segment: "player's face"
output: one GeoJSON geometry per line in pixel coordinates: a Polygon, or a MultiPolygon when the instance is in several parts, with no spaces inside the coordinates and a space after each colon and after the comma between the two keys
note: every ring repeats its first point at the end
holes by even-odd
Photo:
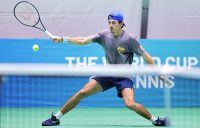
{"type": "Polygon", "coordinates": [[[119,23],[119,21],[110,19],[109,21],[108,19],[108,22],[111,33],[115,34],[114,35],[120,32],[121,32],[122,28],[122,24],[119,23]]]}

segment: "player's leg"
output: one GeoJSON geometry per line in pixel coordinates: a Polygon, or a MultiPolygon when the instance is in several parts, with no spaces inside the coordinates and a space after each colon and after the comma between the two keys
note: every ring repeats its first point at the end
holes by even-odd
{"type": "Polygon", "coordinates": [[[75,107],[80,101],[82,99],[86,97],[97,93],[103,90],[102,89],[102,88],[96,80],[92,79],[85,85],[85,86],[74,95],[68,100],[62,108],[61,110],[60,110],[63,115],[75,107]]]}
{"type": "Polygon", "coordinates": [[[80,101],[82,99],[86,97],[102,91],[105,91],[113,87],[114,87],[113,80],[113,78],[109,77],[91,77],[90,83],[89,81],[80,91],[79,91],[67,101],[60,111],[63,114],[67,113],[69,111],[75,107],[80,101]]]}
{"type": "Polygon", "coordinates": [[[151,115],[145,107],[140,104],[135,102],[134,97],[134,90],[130,88],[126,88],[122,89],[121,93],[123,97],[125,105],[131,110],[133,110],[140,115],[148,120],[149,120],[154,124],[152,125],[159,126],[169,126],[170,124],[170,120],[167,118],[161,118],[157,117],[159,118],[157,119],[151,115]]]}
{"type": "Polygon", "coordinates": [[[45,120],[42,124],[42,126],[53,126],[58,125],[60,124],[59,119],[61,116],[68,112],[76,106],[81,100],[82,99],[90,95],[92,95],[99,92],[103,90],[101,86],[96,80],[92,79],[85,85],[85,86],[74,95],[66,102],[62,108],[56,115],[51,115],[53,116],[49,119],[45,120]]]}
{"type": "Polygon", "coordinates": [[[121,91],[121,95],[122,94],[125,105],[131,110],[133,110],[140,115],[145,118],[149,120],[153,117],[152,116],[141,104],[135,102],[134,97],[134,90],[130,88],[125,88],[121,91]]]}
{"type": "Polygon", "coordinates": [[[140,104],[135,102],[134,97],[133,82],[134,81],[130,78],[118,78],[117,83],[116,81],[116,86],[118,93],[118,97],[122,97],[126,106],[130,109],[133,110],[140,115],[145,118],[149,120],[153,119],[152,118],[151,114],[140,104]]]}

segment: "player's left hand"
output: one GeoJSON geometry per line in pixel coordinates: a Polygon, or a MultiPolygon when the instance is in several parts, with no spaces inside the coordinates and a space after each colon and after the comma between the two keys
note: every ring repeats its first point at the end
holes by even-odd
{"type": "Polygon", "coordinates": [[[169,86],[173,85],[172,84],[172,83],[167,77],[163,76],[159,76],[160,79],[169,86]]]}
{"type": "Polygon", "coordinates": [[[167,78],[164,79],[164,83],[165,83],[169,86],[173,85],[172,84],[172,82],[167,78]]]}

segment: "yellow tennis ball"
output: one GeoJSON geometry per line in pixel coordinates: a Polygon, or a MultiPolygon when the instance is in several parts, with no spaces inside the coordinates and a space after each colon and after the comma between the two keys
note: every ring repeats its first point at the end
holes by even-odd
{"type": "Polygon", "coordinates": [[[38,51],[39,50],[39,46],[36,44],[35,43],[32,47],[33,51],[38,51]]]}

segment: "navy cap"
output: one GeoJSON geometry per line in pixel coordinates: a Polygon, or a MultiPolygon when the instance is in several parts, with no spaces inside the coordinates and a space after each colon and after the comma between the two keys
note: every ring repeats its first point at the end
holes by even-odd
{"type": "Polygon", "coordinates": [[[108,15],[108,20],[113,19],[113,20],[117,20],[123,22],[123,14],[120,12],[116,11],[111,13],[108,15]]]}

